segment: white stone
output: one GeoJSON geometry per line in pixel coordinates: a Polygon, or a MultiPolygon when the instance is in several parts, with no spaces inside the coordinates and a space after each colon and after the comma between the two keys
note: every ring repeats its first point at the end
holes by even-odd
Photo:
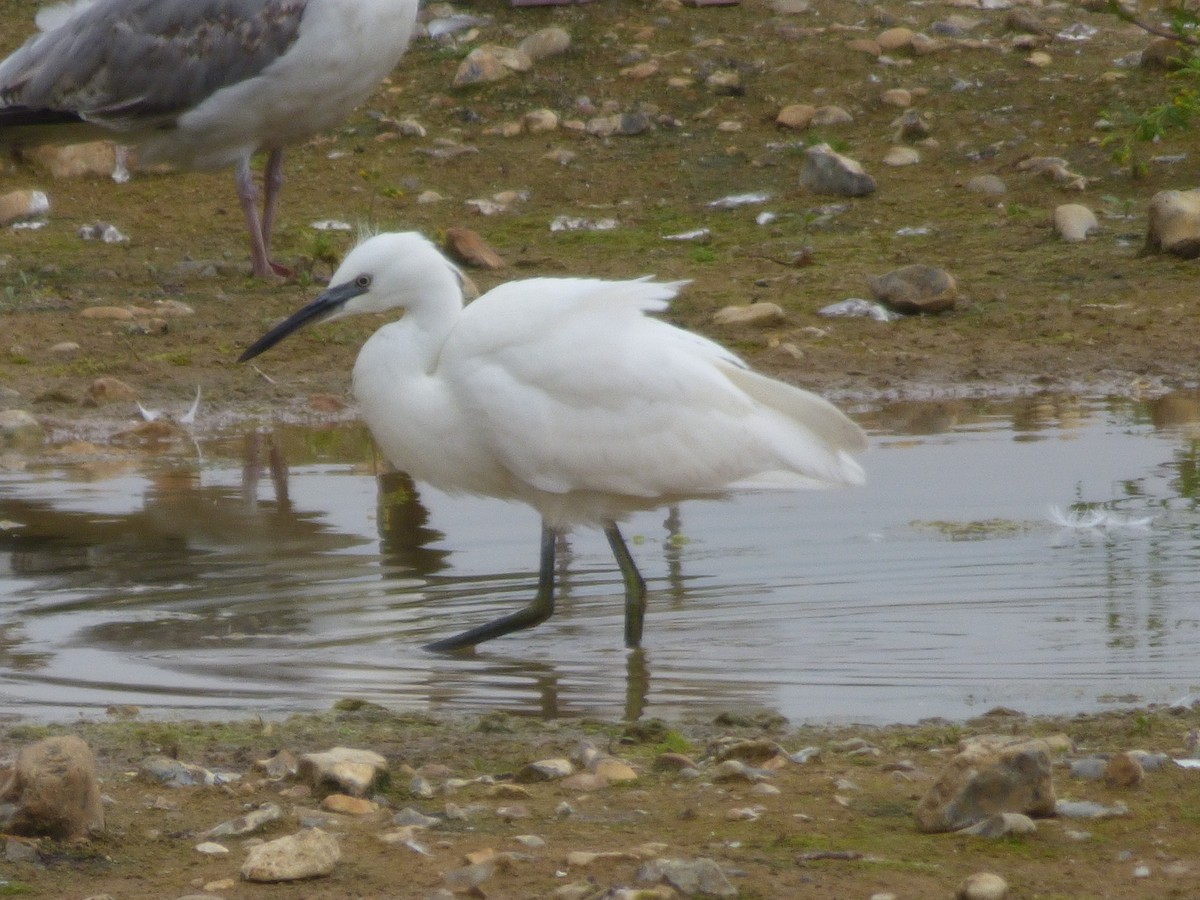
{"type": "Polygon", "coordinates": [[[340,859],[340,850],[337,840],[319,828],[312,828],[250,848],[247,858],[240,871],[243,879],[255,882],[283,882],[322,876],[330,874],[340,859]]]}

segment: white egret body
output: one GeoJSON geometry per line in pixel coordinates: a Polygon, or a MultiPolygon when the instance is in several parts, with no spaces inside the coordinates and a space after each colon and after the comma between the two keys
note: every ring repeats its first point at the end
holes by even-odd
{"type": "Polygon", "coordinates": [[[525,610],[430,646],[435,649],[458,649],[545,620],[553,611],[553,552],[556,533],[577,524],[602,525],[617,558],[626,584],[626,643],[640,643],[645,588],[615,524],[632,511],[743,488],[796,488],[862,483],[863,471],[850,454],[866,447],[863,431],[834,406],[813,394],[752,372],[735,355],[709,340],[645,315],[663,310],[685,282],[620,281],[580,278],[536,278],[502,284],[464,307],[459,271],[427,240],[414,232],[371,236],[347,255],[323,294],[254,343],[240,358],[249,360],[308,322],[400,308],[404,317],[380,328],[363,346],[353,370],[354,391],[373,436],[389,461],[416,479],[447,491],[521,500],[537,509],[543,520],[541,580],[537,597],[525,610]]]}
{"type": "Polygon", "coordinates": [[[419,0],[79,0],[44,9],[36,20],[41,30],[0,64],[0,146],[87,140],[104,137],[139,148],[141,162],[201,169],[235,166],[238,192],[250,235],[255,275],[271,274],[270,248],[284,147],[334,126],[366,98],[397,64],[410,40],[419,0]],[[249,168],[251,156],[266,151],[262,215],[257,209],[258,191],[249,168]]]}

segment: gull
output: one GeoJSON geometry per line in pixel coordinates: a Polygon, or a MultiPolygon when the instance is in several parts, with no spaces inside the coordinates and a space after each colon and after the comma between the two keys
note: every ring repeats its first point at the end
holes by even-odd
{"type": "Polygon", "coordinates": [[[625,591],[625,644],[632,648],[641,645],[647,590],[617,523],[633,512],[744,489],[789,489],[862,483],[865,473],[851,455],[867,447],[863,431],[831,403],[809,392],[751,371],[741,359],[716,343],[647,315],[663,311],[686,282],[553,277],[512,281],[496,287],[464,307],[462,274],[423,236],[410,232],[371,235],[348,253],[323,293],[247,347],[239,362],[255,357],[304,325],[358,314],[402,310],[403,317],[379,328],[362,347],[353,368],[353,390],[366,423],[386,459],[415,479],[445,491],[522,501],[537,509],[542,519],[539,578],[535,599],[519,611],[426,646],[435,651],[459,650],[546,621],[554,611],[554,559],[557,536],[577,524],[602,527],[621,573],[625,591]]]}
{"type": "Polygon", "coordinates": [[[269,258],[285,148],[340,123],[393,70],[406,48],[415,23],[418,0],[79,0],[45,8],[35,18],[39,31],[0,64],[0,147],[86,141],[102,137],[139,148],[139,160],[187,169],[235,168],[237,191],[250,237],[253,273],[260,278],[287,272],[269,258]],[[257,152],[265,152],[261,215],[250,160],[257,152]]]}

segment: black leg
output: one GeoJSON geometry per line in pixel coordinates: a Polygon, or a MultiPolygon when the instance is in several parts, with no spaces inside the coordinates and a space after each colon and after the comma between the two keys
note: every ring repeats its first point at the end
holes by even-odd
{"type": "Polygon", "coordinates": [[[646,591],[644,580],[638,570],[616,523],[607,522],[604,531],[619,567],[625,587],[625,643],[628,648],[640,647],[642,635],[646,603],[645,595],[646,591]]]}
{"type": "Polygon", "coordinates": [[[551,617],[554,611],[554,566],[556,530],[543,521],[541,537],[541,554],[537,592],[531,603],[516,612],[468,630],[456,636],[427,644],[424,649],[437,652],[455,651],[471,647],[488,640],[537,625],[551,617]]]}

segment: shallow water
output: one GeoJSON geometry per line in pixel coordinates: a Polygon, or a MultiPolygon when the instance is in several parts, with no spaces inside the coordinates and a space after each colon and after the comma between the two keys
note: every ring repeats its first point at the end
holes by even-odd
{"type": "Polygon", "coordinates": [[[1172,701],[1200,689],[1194,653],[1200,636],[1200,394],[1177,394],[1151,402],[1046,396],[1013,401],[914,403],[855,412],[871,435],[867,488],[790,494],[756,493],[637,516],[624,528],[651,590],[643,652],[622,649],[621,583],[600,533],[581,530],[560,550],[560,611],[543,626],[481,646],[473,656],[437,656],[419,647],[526,603],[536,578],[538,523],[524,507],[416,489],[398,474],[377,479],[370,441],[357,426],[224,435],[199,445],[97,460],[71,455],[0,473],[0,713],[61,719],[131,703],[147,711],[221,715],[326,708],[337,698],[357,696],[396,708],[472,712],[500,708],[517,714],[643,716],[768,706],[794,720],[884,722],[967,717],[1001,704],[1031,713],[1074,712],[1118,704],[1172,701]]]}

